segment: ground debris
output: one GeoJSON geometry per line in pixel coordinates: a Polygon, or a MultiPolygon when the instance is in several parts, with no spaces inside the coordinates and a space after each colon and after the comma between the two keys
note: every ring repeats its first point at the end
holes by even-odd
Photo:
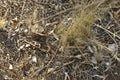
{"type": "Polygon", "coordinates": [[[78,0],[0,0],[0,80],[119,80],[120,78],[120,22],[119,14],[120,10],[120,5],[119,7],[120,1],[118,0],[78,0]]]}

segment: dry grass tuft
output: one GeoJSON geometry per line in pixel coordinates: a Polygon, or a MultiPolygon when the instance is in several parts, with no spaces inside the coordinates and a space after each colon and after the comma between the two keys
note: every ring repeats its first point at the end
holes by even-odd
{"type": "Polygon", "coordinates": [[[87,42],[89,38],[90,39],[94,37],[94,33],[91,27],[98,17],[96,15],[96,11],[101,3],[95,3],[87,5],[87,8],[86,6],[82,6],[82,10],[80,7],[80,9],[76,9],[74,12],[78,14],[72,16],[73,20],[71,25],[67,27],[64,25],[62,24],[65,22],[62,22],[56,32],[56,33],[61,35],[60,42],[63,46],[67,46],[68,44],[73,43],[73,45],[80,42],[87,42]]]}

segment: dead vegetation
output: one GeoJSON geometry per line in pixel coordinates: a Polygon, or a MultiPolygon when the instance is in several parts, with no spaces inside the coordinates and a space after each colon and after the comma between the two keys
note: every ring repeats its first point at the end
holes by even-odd
{"type": "Polygon", "coordinates": [[[120,7],[119,5],[120,1],[118,0],[61,0],[1,0],[0,3],[0,80],[119,80],[120,78],[120,68],[119,70],[120,64],[120,28],[119,17],[120,7]]]}

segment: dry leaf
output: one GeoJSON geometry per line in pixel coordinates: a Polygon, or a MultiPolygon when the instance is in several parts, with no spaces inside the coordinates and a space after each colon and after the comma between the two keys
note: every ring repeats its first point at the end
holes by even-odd
{"type": "Polygon", "coordinates": [[[0,21],[0,29],[5,27],[7,23],[8,22],[4,19],[3,19],[1,20],[0,21]]]}
{"type": "Polygon", "coordinates": [[[54,70],[54,68],[49,68],[47,72],[48,74],[54,70]]]}

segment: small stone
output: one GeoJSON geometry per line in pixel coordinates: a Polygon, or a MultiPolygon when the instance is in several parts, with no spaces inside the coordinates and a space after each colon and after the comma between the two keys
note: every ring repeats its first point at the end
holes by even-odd
{"type": "Polygon", "coordinates": [[[29,47],[30,45],[31,44],[26,44],[25,47],[29,47]]]}
{"type": "Polygon", "coordinates": [[[28,31],[28,29],[25,29],[24,32],[27,33],[28,31]]]}
{"type": "Polygon", "coordinates": [[[11,70],[13,69],[13,65],[11,63],[9,66],[10,71],[11,70]]]}
{"type": "Polygon", "coordinates": [[[32,62],[38,63],[37,62],[37,57],[36,56],[32,56],[32,62]]]}
{"type": "Polygon", "coordinates": [[[111,64],[108,62],[106,62],[106,65],[109,66],[111,64]]]}
{"type": "Polygon", "coordinates": [[[108,47],[109,50],[113,52],[116,51],[116,46],[118,45],[114,44],[109,44],[108,47]]]}

